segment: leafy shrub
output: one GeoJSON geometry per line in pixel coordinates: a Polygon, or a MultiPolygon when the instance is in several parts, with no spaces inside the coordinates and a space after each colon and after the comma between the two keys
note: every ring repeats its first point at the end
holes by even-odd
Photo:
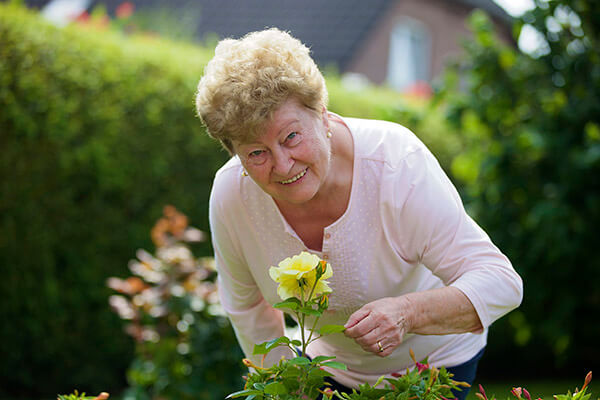
{"type": "Polygon", "coordinates": [[[507,254],[524,279],[525,295],[522,307],[495,326],[485,362],[493,363],[495,371],[504,370],[510,373],[532,373],[531,364],[537,374],[554,372],[561,367],[570,374],[580,372],[581,365],[596,365],[599,356],[600,319],[592,317],[600,311],[600,259],[597,255],[598,226],[600,222],[600,82],[599,2],[594,1],[536,1],[537,7],[523,16],[517,24],[517,33],[524,24],[532,24],[547,41],[546,53],[532,57],[500,44],[493,34],[492,25],[482,13],[475,13],[470,20],[476,38],[466,44],[467,55],[458,67],[465,74],[463,91],[457,90],[458,78],[445,89],[449,120],[465,135],[469,150],[456,158],[452,166],[455,175],[463,180],[469,209],[494,240],[507,254]],[[516,363],[505,354],[518,354],[523,362],[516,363]]]}
{"type": "MultiPolygon", "coordinates": [[[[226,399],[243,397],[249,400],[281,400],[314,399],[322,397],[353,400],[382,399],[410,399],[439,400],[453,396],[451,389],[471,386],[467,383],[453,381],[445,368],[428,367],[427,361],[418,364],[411,349],[410,353],[417,367],[402,376],[393,373],[394,378],[380,377],[373,386],[366,383],[360,385],[359,390],[353,389],[351,394],[341,393],[328,387],[325,378],[334,376],[327,368],[346,370],[347,366],[341,362],[331,361],[337,357],[328,355],[320,355],[311,359],[305,354],[308,344],[330,334],[339,334],[347,329],[341,325],[323,325],[317,328],[318,321],[329,306],[329,295],[332,291],[327,281],[334,273],[332,266],[317,256],[306,252],[283,259],[276,267],[269,268],[269,275],[278,285],[277,292],[283,301],[272,306],[294,316],[300,328],[301,339],[293,339],[285,335],[254,346],[253,355],[262,355],[262,362],[273,349],[282,346],[290,349],[296,357],[289,359],[283,357],[278,363],[266,368],[262,365],[256,365],[251,359],[244,359],[244,364],[252,369],[246,378],[244,389],[230,394],[226,399]],[[385,381],[385,388],[377,387],[385,381]]],[[[378,347],[383,351],[380,342],[378,347]]]]}
{"type": "MultiPolygon", "coordinates": [[[[124,385],[124,372],[133,354],[132,342],[120,334],[120,322],[105,302],[111,291],[101,284],[110,276],[123,274],[123,262],[130,257],[132,249],[150,244],[146,233],[166,203],[175,203],[207,231],[208,195],[214,173],[227,157],[204,133],[194,113],[193,96],[207,53],[201,49],[143,37],[126,40],[117,34],[77,28],[57,29],[21,8],[0,3],[0,224],[0,263],[3,267],[0,338],[5,349],[0,367],[0,397],[39,396],[79,386],[89,392],[104,390],[115,392],[124,385]]],[[[209,244],[202,244],[198,251],[209,254],[209,244]]]]}
{"type": "Polygon", "coordinates": [[[152,231],[152,237],[157,250],[155,256],[143,250],[138,250],[138,260],[130,261],[129,268],[134,275],[124,280],[113,277],[108,280],[108,286],[122,294],[110,296],[110,303],[122,319],[130,321],[125,330],[136,340],[136,356],[127,373],[130,388],[124,394],[125,399],[208,399],[222,398],[234,387],[241,382],[242,365],[239,361],[242,355],[227,319],[220,308],[215,281],[214,259],[210,258],[195,258],[187,244],[202,241],[205,235],[201,231],[187,226],[187,217],[168,205],[164,210],[164,217],[158,220],[152,231]]]}
{"type": "Polygon", "coordinates": [[[59,395],[57,396],[57,400],[106,400],[109,398],[109,394],[105,392],[100,393],[98,396],[86,396],[86,392],[80,393],[76,390],[74,390],[73,393],[66,395],[59,395]]]}
{"type": "Polygon", "coordinates": [[[327,86],[330,100],[329,109],[343,116],[348,117],[385,120],[402,124],[413,131],[435,155],[446,172],[451,175],[451,164],[455,157],[464,150],[465,144],[461,133],[446,121],[444,112],[430,107],[428,98],[402,95],[395,91],[381,87],[369,86],[358,89],[347,88],[340,77],[330,72],[327,76],[327,86]]]}

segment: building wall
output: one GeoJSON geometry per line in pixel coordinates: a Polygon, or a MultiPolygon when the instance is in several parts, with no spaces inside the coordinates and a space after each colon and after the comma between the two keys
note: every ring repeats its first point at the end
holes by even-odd
{"type": "MultiPolygon", "coordinates": [[[[466,26],[466,20],[473,9],[458,3],[445,0],[396,0],[389,8],[359,46],[354,56],[343,71],[359,73],[365,76],[372,82],[376,84],[383,84],[387,82],[391,34],[396,24],[404,18],[420,21],[429,32],[431,40],[429,74],[429,81],[440,74],[450,58],[459,56],[462,50],[461,45],[461,39],[469,37],[470,33],[466,26]]],[[[497,28],[502,39],[507,42],[512,42],[508,28],[502,24],[497,23],[497,28]]]]}

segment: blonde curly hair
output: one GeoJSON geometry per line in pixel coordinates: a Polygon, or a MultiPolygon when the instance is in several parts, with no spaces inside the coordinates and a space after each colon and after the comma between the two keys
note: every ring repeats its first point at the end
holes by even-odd
{"type": "Polygon", "coordinates": [[[230,153],[234,155],[233,142],[247,143],[255,140],[274,113],[288,98],[295,98],[306,107],[319,113],[327,106],[328,96],[324,78],[310,55],[307,47],[287,33],[275,28],[250,33],[238,40],[226,39],[219,42],[215,50],[215,56],[207,65],[198,86],[196,105],[198,115],[206,127],[209,135],[218,140],[230,153]]]}

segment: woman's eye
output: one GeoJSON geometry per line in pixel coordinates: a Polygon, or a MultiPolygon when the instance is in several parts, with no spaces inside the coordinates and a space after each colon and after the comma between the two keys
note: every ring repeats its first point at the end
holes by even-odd
{"type": "Polygon", "coordinates": [[[296,142],[300,139],[300,135],[296,132],[291,132],[286,138],[286,142],[293,144],[298,143],[296,142]]]}
{"type": "Polygon", "coordinates": [[[249,162],[254,165],[259,165],[263,164],[266,160],[267,158],[267,154],[265,150],[254,150],[248,154],[248,162],[249,162]]]}

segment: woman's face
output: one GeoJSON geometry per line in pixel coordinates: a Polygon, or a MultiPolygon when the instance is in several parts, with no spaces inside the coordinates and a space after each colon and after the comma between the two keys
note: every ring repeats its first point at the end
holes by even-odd
{"type": "Polygon", "coordinates": [[[330,160],[330,142],[326,134],[328,130],[328,121],[325,108],[320,115],[302,105],[294,99],[288,99],[274,114],[272,119],[267,123],[263,134],[253,143],[234,143],[234,148],[249,176],[268,194],[278,201],[298,206],[309,201],[327,184],[330,160]]]}

